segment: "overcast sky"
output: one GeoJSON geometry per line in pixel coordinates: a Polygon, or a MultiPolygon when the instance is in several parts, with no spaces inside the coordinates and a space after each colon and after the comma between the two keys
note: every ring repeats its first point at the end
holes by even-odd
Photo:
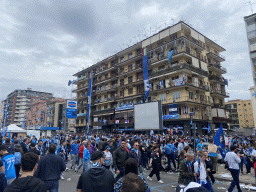
{"type": "MultiPolygon", "coordinates": [[[[102,1],[96,0],[78,0],[74,1],[64,0],[1,0],[0,7],[0,101],[6,98],[9,93],[16,89],[25,89],[29,87],[37,91],[53,92],[55,97],[71,97],[71,87],[67,86],[68,79],[76,79],[72,75],[84,67],[89,66],[106,57],[150,35],[151,26],[151,34],[168,26],[183,20],[197,30],[226,49],[222,54],[227,58],[222,64],[229,72],[223,76],[229,79],[227,90],[230,94],[230,99],[250,99],[249,87],[253,85],[251,67],[246,36],[245,24],[243,17],[252,14],[251,9],[246,0],[196,0],[192,1],[178,0],[159,0],[155,1],[145,0],[106,0],[102,1]]],[[[256,11],[256,5],[252,6],[256,11]]]]}

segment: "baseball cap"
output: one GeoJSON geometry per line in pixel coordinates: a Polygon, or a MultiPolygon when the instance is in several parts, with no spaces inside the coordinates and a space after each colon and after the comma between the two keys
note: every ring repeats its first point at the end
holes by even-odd
{"type": "Polygon", "coordinates": [[[91,161],[94,161],[99,159],[103,157],[103,153],[99,151],[94,151],[91,156],[91,161]]]}

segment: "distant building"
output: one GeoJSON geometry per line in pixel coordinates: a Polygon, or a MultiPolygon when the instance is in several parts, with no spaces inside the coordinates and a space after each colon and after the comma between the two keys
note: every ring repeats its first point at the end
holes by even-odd
{"type": "Polygon", "coordinates": [[[163,115],[169,115],[169,104],[177,104],[178,112],[175,117],[171,116],[163,120],[164,129],[181,127],[186,135],[192,134],[189,113],[194,112],[193,121],[197,127],[197,134],[207,134],[207,129],[209,123],[213,129],[219,127],[221,122],[225,128],[230,120],[226,118],[225,106],[225,98],[229,97],[225,87],[229,82],[222,76],[228,72],[221,64],[226,58],[220,54],[225,51],[225,49],[201,33],[184,22],[181,21],[176,24],[160,31],[152,36],[117,53],[75,74],[77,87],[73,92],[77,93],[78,111],[78,116],[76,120],[76,129],[80,132],[85,131],[88,123],[91,129],[107,132],[131,131],[134,130],[134,110],[133,106],[143,102],[145,94],[144,83],[143,64],[143,49],[147,49],[144,54],[147,54],[148,62],[148,72],[150,91],[146,102],[162,101],[163,109],[163,115]],[[90,76],[93,71],[90,123],[86,121],[87,116],[88,96],[87,98],[90,76]]]}
{"type": "MultiPolygon", "coordinates": [[[[11,124],[15,124],[18,126],[22,127],[23,124],[24,126],[25,119],[25,115],[26,111],[30,109],[30,104],[35,102],[36,101],[42,100],[47,101],[53,98],[53,94],[44,92],[34,91],[29,88],[26,90],[15,90],[11,93],[8,95],[6,100],[4,100],[4,109],[8,108],[7,109],[7,118],[6,120],[7,126],[11,124]]],[[[3,115],[4,116],[5,114],[5,109],[3,115]]]]}
{"type": "Polygon", "coordinates": [[[251,100],[231,100],[226,103],[226,107],[228,112],[229,112],[229,117],[232,121],[230,124],[230,129],[239,128],[254,128],[255,124],[254,123],[253,109],[251,108],[253,107],[252,102],[251,100]]]}

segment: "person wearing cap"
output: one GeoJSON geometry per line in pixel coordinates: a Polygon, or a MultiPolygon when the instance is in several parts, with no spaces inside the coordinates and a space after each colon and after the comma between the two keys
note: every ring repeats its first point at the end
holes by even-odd
{"type": "Polygon", "coordinates": [[[113,173],[101,165],[105,162],[104,161],[103,153],[99,151],[96,151],[92,153],[91,158],[92,163],[93,163],[91,167],[88,171],[82,173],[79,179],[77,186],[77,192],[96,192],[94,191],[101,192],[112,192],[114,188],[115,179],[114,178],[113,173]]]}
{"type": "Polygon", "coordinates": [[[110,165],[111,166],[113,161],[111,152],[109,151],[111,150],[110,146],[106,146],[105,150],[103,151],[104,155],[103,154],[104,160],[104,164],[103,165],[106,169],[110,169],[110,165]]]}

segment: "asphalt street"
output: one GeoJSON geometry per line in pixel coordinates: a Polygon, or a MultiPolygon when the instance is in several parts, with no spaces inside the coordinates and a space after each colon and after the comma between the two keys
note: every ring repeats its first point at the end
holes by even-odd
{"type": "MultiPolygon", "coordinates": [[[[176,173],[172,174],[168,174],[164,172],[161,172],[160,176],[164,183],[162,184],[158,183],[155,174],[153,177],[153,181],[149,181],[147,180],[149,185],[152,192],[166,192],[168,191],[175,192],[175,187],[179,184],[177,183],[178,179],[178,174],[176,173]]],[[[72,171],[74,170],[68,170],[68,171],[64,173],[64,180],[60,180],[59,192],[75,192],[77,184],[79,177],[82,173],[82,168],[77,172],[72,171]]],[[[219,181],[222,183],[216,183],[214,184],[214,188],[215,192],[226,192],[231,182],[227,183],[229,182],[219,181]]],[[[149,175],[150,171],[145,171],[145,178],[149,175]]],[[[247,191],[249,190],[243,189],[241,190],[243,191],[247,191]]],[[[238,190],[235,188],[234,192],[238,190]]]]}

